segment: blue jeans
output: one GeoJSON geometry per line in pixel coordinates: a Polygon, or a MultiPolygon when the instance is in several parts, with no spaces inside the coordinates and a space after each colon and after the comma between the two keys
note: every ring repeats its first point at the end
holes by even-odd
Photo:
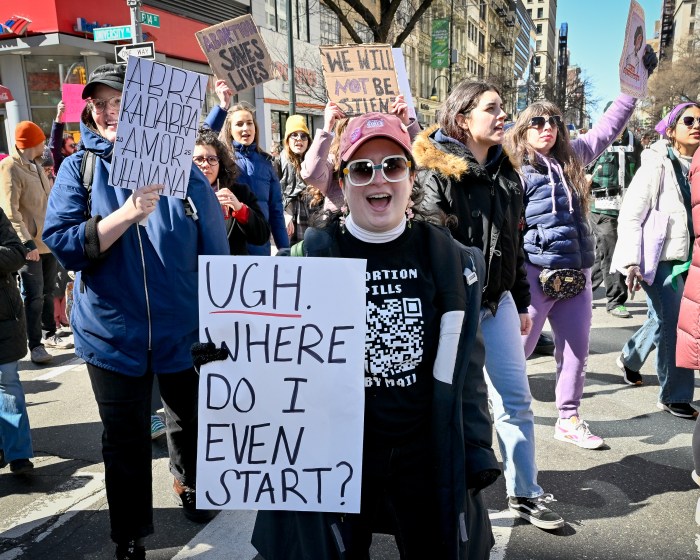
{"type": "Polygon", "coordinates": [[[676,367],[676,356],[677,324],[686,275],[676,277],[677,289],[673,289],[671,282],[672,261],[661,261],[654,281],[651,285],[641,282],[647,296],[648,314],[647,320],[627,342],[622,351],[622,360],[629,369],[639,371],[653,348],[657,348],[656,371],[660,385],[659,401],[663,403],[688,403],[693,400],[694,386],[694,370],[676,367]]]}
{"type": "Polygon", "coordinates": [[[27,459],[34,457],[32,445],[29,420],[27,412],[24,393],[18,371],[18,361],[0,364],[0,447],[4,452],[5,460],[9,462],[19,459],[27,459]]]}
{"type": "Polygon", "coordinates": [[[480,318],[485,347],[485,372],[498,440],[503,462],[507,492],[509,496],[533,498],[542,495],[543,491],[537,482],[537,467],[535,462],[534,417],[531,406],[531,395],[526,370],[526,361],[520,331],[520,319],[515,303],[510,292],[504,292],[501,296],[495,317],[488,308],[482,308],[480,318]]]}
{"type": "MultiPolygon", "coordinates": [[[[103,425],[102,450],[105,467],[105,483],[109,508],[112,540],[118,543],[128,540],[141,538],[153,533],[152,476],[152,460],[150,422],[153,375],[152,371],[141,377],[129,376],[88,364],[87,368],[103,425]]],[[[171,473],[184,485],[194,489],[196,482],[198,376],[192,367],[184,372],[163,374],[158,378],[165,413],[171,473]]]]}
{"type": "Polygon", "coordinates": [[[55,334],[56,330],[54,315],[53,291],[57,273],[57,261],[51,253],[40,255],[40,261],[27,261],[19,272],[27,325],[28,348],[32,349],[42,344],[42,329],[47,331],[47,335],[55,334]]]}

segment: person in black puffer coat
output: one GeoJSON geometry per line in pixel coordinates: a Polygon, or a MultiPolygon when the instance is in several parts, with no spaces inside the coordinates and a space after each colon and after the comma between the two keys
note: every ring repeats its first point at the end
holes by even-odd
{"type": "Polygon", "coordinates": [[[26,319],[15,273],[25,264],[26,250],[1,207],[0,210],[0,408],[0,468],[4,468],[9,461],[11,471],[16,474],[23,474],[34,468],[30,459],[33,455],[30,427],[25,401],[25,397],[18,373],[18,361],[27,354],[26,335],[26,319]]]}

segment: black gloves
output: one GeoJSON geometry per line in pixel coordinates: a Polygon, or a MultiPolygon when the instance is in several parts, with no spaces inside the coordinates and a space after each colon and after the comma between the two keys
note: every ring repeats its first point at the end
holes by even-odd
{"type": "Polygon", "coordinates": [[[645,47],[644,53],[642,57],[642,62],[649,75],[650,76],[658,65],[658,58],[651,45],[647,44],[645,47]]]}
{"type": "Polygon", "coordinates": [[[198,342],[192,345],[190,350],[193,360],[193,364],[198,374],[200,366],[211,362],[225,360],[229,354],[228,350],[224,348],[217,348],[213,342],[202,343],[198,342]]]}

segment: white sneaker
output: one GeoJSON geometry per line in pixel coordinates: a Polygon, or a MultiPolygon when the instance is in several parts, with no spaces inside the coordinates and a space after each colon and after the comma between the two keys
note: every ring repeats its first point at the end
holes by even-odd
{"type": "Polygon", "coordinates": [[[559,418],[555,426],[555,431],[554,438],[561,441],[571,443],[585,449],[597,449],[604,445],[604,441],[601,437],[593,435],[590,431],[588,424],[576,416],[566,419],[559,418]]]}
{"type": "Polygon", "coordinates": [[[71,339],[67,337],[62,338],[56,335],[51,336],[43,338],[42,341],[43,345],[50,348],[63,349],[71,349],[75,347],[71,339]]]}

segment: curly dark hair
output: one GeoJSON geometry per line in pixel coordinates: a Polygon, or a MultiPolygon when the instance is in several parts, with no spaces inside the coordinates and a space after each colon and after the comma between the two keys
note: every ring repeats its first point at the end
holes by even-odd
{"type": "Polygon", "coordinates": [[[219,184],[219,188],[226,188],[231,189],[238,175],[238,167],[235,163],[231,153],[219,138],[216,132],[206,126],[199,129],[197,137],[195,141],[195,145],[212,146],[219,158],[219,170],[217,180],[219,184]]]}

